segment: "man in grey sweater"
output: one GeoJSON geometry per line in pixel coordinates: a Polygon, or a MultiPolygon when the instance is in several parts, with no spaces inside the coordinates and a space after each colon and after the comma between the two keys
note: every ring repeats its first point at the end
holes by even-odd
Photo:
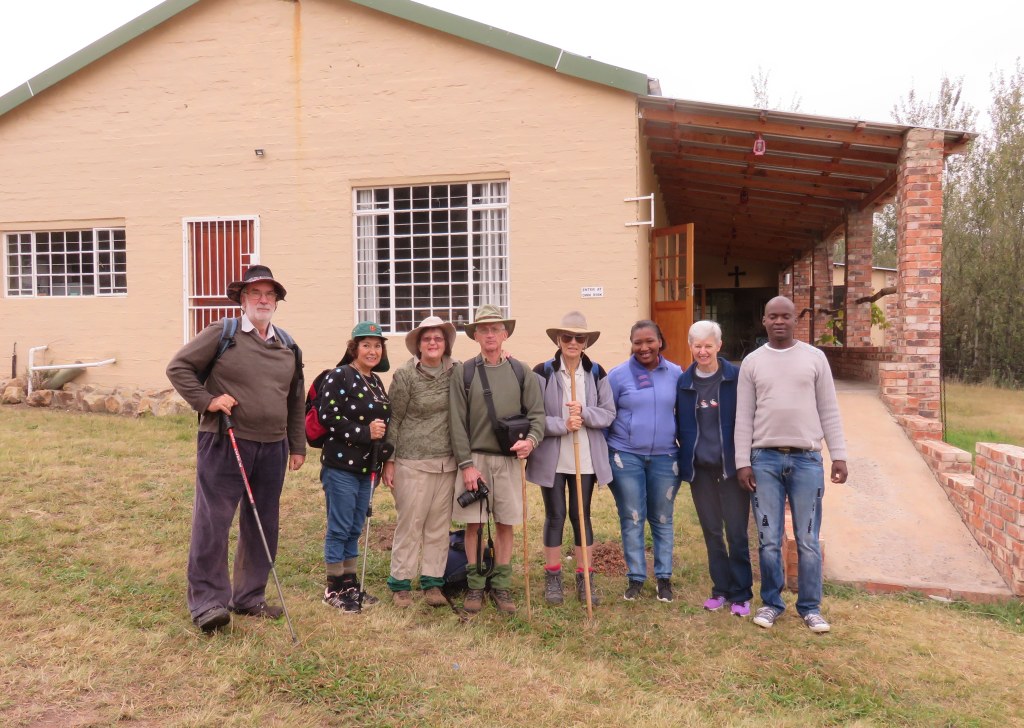
{"type": "Polygon", "coordinates": [[[267,605],[265,591],[271,568],[251,508],[240,509],[233,584],[228,571],[229,530],[245,489],[230,440],[222,434],[221,414],[231,415],[238,444],[271,554],[276,555],[279,526],[279,505],[286,469],[297,470],[305,460],[304,409],[304,384],[298,356],[285,344],[285,335],[276,331],[270,320],[287,292],[266,266],[254,265],[246,271],[242,280],[230,284],[226,295],[241,306],[240,320],[231,346],[216,360],[223,330],[222,322],[212,323],[174,355],[165,372],[175,389],[202,417],[198,432],[196,488],[187,574],[188,582],[187,602],[194,622],[205,634],[228,626],[231,612],[250,617],[278,618],[283,607],[267,605]]]}
{"type": "Polygon", "coordinates": [[[846,448],[834,385],[827,359],[819,349],[794,339],[795,307],[791,300],[780,295],[767,303],[763,320],[768,334],[768,343],[751,353],[742,363],[738,381],[735,441],[737,477],[741,486],[752,493],[752,504],[759,536],[762,605],[752,621],[765,629],[771,628],[786,608],[781,596],[784,580],[782,551],[786,500],[790,503],[798,555],[798,588],[797,611],[812,632],[829,632],[830,626],[820,613],[822,590],[822,561],[819,538],[824,480],[821,441],[826,440],[832,460],[831,481],[838,484],[847,481],[846,448]]]}

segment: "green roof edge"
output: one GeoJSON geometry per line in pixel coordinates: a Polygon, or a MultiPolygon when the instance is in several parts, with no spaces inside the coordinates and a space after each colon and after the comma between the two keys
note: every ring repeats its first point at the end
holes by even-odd
{"type": "Polygon", "coordinates": [[[648,78],[645,74],[598,61],[522,36],[473,20],[409,0],[351,0],[353,3],[397,17],[550,67],[560,73],[641,95],[648,95],[648,78]]]}
{"type": "Polygon", "coordinates": [[[61,81],[198,2],[200,0],[166,0],[158,5],[37,75],[0,97],[0,116],[61,81]]]}
{"type": "MultiPolygon", "coordinates": [[[[644,74],[597,61],[476,21],[408,0],[350,0],[356,4],[412,22],[547,66],[558,72],[639,95],[648,94],[648,77],[644,74]]],[[[0,96],[0,117],[45,90],[195,4],[201,0],[166,0],[143,14],[0,96]]]]}

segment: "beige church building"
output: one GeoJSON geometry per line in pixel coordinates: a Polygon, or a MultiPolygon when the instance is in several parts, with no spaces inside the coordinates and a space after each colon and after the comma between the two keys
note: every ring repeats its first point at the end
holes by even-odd
{"type": "MultiPolygon", "coordinates": [[[[851,358],[869,362],[892,406],[923,418],[937,416],[942,162],[969,139],[964,133],[699,103],[662,97],[657,80],[406,0],[169,0],[0,98],[0,242],[3,246],[0,351],[18,351],[22,370],[28,348],[46,345],[42,362],[117,360],[87,372],[85,381],[165,387],[164,368],[173,352],[210,321],[235,313],[223,292],[254,261],[268,265],[289,290],[274,319],[303,346],[308,374],[337,361],[354,322],[377,319],[391,335],[395,359],[405,356],[401,335],[429,314],[464,323],[481,302],[497,303],[519,322],[508,349],[530,364],[552,355],[544,330],[577,308],[603,333],[593,355],[608,367],[628,357],[628,330],[636,319],[655,317],[669,338],[668,358],[688,364],[684,333],[694,318],[714,317],[726,328],[727,353],[737,359],[757,343],[761,306],[781,291],[805,312],[797,335],[810,342],[822,334],[832,302],[832,245],[845,237],[846,346],[829,354],[838,371],[851,358]],[[850,303],[871,292],[871,217],[878,205],[895,200],[899,211],[899,256],[890,339],[871,345],[869,307],[850,303]]],[[[455,355],[466,356],[474,347],[463,336],[455,355]]]]}

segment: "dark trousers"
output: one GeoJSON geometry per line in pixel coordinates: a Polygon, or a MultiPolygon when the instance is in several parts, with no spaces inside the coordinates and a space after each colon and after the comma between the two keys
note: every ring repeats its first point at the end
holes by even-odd
{"type": "Polygon", "coordinates": [[[712,582],[712,596],[722,596],[732,603],[748,602],[753,597],[752,588],[753,581],[749,550],[748,526],[751,501],[750,494],[741,488],[735,476],[723,480],[721,472],[697,467],[691,487],[691,492],[707,549],[710,575],[712,582]]]}
{"type": "MultiPolygon", "coordinates": [[[[193,618],[214,607],[246,608],[263,601],[270,567],[229,437],[201,431],[198,435],[196,488],[188,566],[188,606],[193,618]],[[239,533],[234,564],[233,587],[228,572],[228,542],[231,523],[240,504],[239,533]]],[[[238,446],[271,554],[276,557],[278,537],[280,497],[289,456],[287,440],[267,444],[238,438],[238,446]]]]}
{"type": "MultiPolygon", "coordinates": [[[[576,546],[581,546],[581,529],[579,521],[579,509],[575,481],[575,474],[556,473],[553,488],[541,487],[545,508],[545,516],[543,534],[543,543],[545,547],[561,547],[565,520],[567,515],[566,490],[568,490],[568,516],[573,528],[576,546]]],[[[593,545],[593,534],[590,514],[592,497],[597,476],[590,474],[583,474],[580,479],[583,501],[587,545],[593,545]]]]}

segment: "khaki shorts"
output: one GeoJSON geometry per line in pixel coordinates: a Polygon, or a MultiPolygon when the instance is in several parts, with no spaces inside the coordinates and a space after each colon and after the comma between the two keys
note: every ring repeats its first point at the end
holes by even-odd
{"type": "MultiPolygon", "coordinates": [[[[523,517],[522,483],[519,458],[473,452],[472,457],[475,466],[479,471],[489,490],[488,500],[494,522],[507,525],[518,525],[522,523],[523,517]]],[[[460,471],[454,492],[452,520],[468,523],[482,523],[486,518],[486,510],[479,501],[466,508],[459,506],[457,500],[465,491],[464,482],[460,471]]]]}

